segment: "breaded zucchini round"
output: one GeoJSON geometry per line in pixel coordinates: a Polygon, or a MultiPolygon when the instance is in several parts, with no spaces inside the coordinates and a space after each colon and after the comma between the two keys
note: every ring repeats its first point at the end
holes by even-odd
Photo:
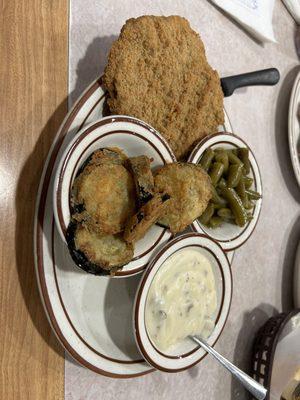
{"type": "Polygon", "coordinates": [[[101,234],[90,230],[81,223],[73,222],[68,226],[67,239],[68,245],[72,258],[78,266],[87,272],[98,275],[112,273],[132,260],[134,252],[132,244],[126,243],[120,234],[115,235],[101,234]]]}
{"type": "Polygon", "coordinates": [[[124,235],[124,239],[128,242],[133,243],[143,238],[146,233],[150,228],[159,218],[163,214],[169,200],[170,200],[170,196],[166,193],[156,193],[147,203],[142,206],[134,216],[129,219],[125,228],[124,235]]]}
{"type": "Polygon", "coordinates": [[[99,232],[110,234],[115,234],[124,230],[126,220],[135,213],[136,205],[136,198],[134,181],[129,171],[122,164],[108,163],[90,163],[85,167],[81,173],[75,180],[73,187],[72,203],[76,205],[78,210],[78,205],[81,205],[81,212],[74,215],[73,218],[79,221],[84,221],[86,225],[99,232]]]}
{"type": "Polygon", "coordinates": [[[97,165],[106,163],[107,164],[124,164],[124,163],[127,159],[126,155],[118,148],[114,147],[116,148],[106,148],[100,149],[94,152],[91,156],[88,163],[91,165],[92,164],[97,165]]]}
{"type": "Polygon", "coordinates": [[[170,228],[172,233],[176,233],[182,231],[204,212],[212,195],[211,182],[207,173],[198,165],[187,163],[174,163],[166,165],[156,172],[155,179],[155,187],[157,191],[163,192],[167,192],[171,197],[166,206],[164,216],[159,219],[159,223],[170,228]]]}
{"type": "Polygon", "coordinates": [[[143,156],[132,157],[128,159],[126,164],[130,171],[131,171],[134,178],[139,205],[141,206],[145,204],[153,197],[154,193],[154,178],[151,169],[151,162],[148,156],[142,155],[143,156]]]}

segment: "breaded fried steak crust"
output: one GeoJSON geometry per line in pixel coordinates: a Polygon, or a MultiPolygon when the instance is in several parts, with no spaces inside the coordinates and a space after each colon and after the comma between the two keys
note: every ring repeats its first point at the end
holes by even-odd
{"type": "Polygon", "coordinates": [[[198,34],[192,30],[187,20],[178,16],[161,17],[155,16],[143,16],[136,19],[129,19],[123,27],[119,38],[112,46],[103,79],[105,85],[109,93],[108,104],[112,113],[129,115],[142,119],[155,127],[166,138],[178,159],[184,159],[197,141],[208,134],[216,132],[218,126],[224,122],[223,107],[223,96],[218,73],[211,68],[206,59],[204,46],[198,34]]]}
{"type": "Polygon", "coordinates": [[[159,191],[167,191],[170,196],[170,200],[166,205],[163,216],[158,221],[163,225],[169,227],[172,233],[176,233],[182,231],[204,212],[212,195],[210,176],[198,165],[186,163],[173,163],[164,166],[155,174],[155,188],[159,191]]]}

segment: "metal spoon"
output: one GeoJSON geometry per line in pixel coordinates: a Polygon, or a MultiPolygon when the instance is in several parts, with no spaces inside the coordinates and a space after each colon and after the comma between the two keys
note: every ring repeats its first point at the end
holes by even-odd
{"type": "Polygon", "coordinates": [[[267,392],[267,390],[260,384],[241,370],[226,359],[215,350],[204,340],[198,336],[188,336],[198,344],[206,351],[210,354],[226,368],[231,374],[237,378],[240,382],[256,399],[261,400],[265,399],[267,392]]]}

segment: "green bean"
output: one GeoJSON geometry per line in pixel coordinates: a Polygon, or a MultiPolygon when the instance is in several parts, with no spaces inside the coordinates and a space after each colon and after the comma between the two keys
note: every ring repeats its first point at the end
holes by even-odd
{"type": "Polygon", "coordinates": [[[226,220],[231,219],[233,219],[233,215],[230,209],[228,208],[221,208],[217,211],[217,215],[222,218],[226,220]]]}
{"type": "Polygon", "coordinates": [[[244,207],[240,198],[237,194],[233,188],[222,188],[222,193],[224,197],[228,202],[231,210],[234,216],[236,224],[241,227],[245,225],[247,221],[247,213],[244,207]]]}
{"type": "Polygon", "coordinates": [[[242,176],[237,186],[236,187],[236,191],[239,196],[241,199],[244,207],[247,208],[249,204],[249,201],[248,196],[245,190],[245,178],[246,177],[242,176]]]}
{"type": "Polygon", "coordinates": [[[233,153],[234,149],[233,150],[229,150],[227,151],[229,162],[232,164],[242,164],[242,161],[238,158],[236,154],[233,153]]]}
{"type": "Polygon", "coordinates": [[[218,162],[214,162],[209,173],[211,180],[213,185],[216,186],[216,185],[221,177],[222,177],[224,170],[224,166],[223,164],[218,162]]]}
{"type": "Polygon", "coordinates": [[[229,150],[230,151],[236,156],[238,156],[238,149],[236,148],[229,150]]]}
{"type": "Polygon", "coordinates": [[[253,178],[247,177],[249,176],[244,176],[244,178],[245,188],[248,189],[252,186],[253,182],[253,178]]]}
{"type": "Polygon", "coordinates": [[[254,207],[254,203],[248,199],[248,204],[244,206],[246,208],[244,209],[250,210],[254,207]]]}
{"type": "Polygon", "coordinates": [[[214,205],[211,203],[209,203],[207,207],[203,213],[200,217],[199,219],[202,224],[207,225],[208,225],[209,222],[214,213],[214,205]]]}
{"type": "Polygon", "coordinates": [[[248,189],[247,188],[246,192],[250,200],[257,200],[261,198],[261,196],[258,192],[248,189]]]}
{"type": "Polygon", "coordinates": [[[212,186],[212,202],[216,204],[221,205],[223,208],[226,204],[225,198],[224,200],[217,192],[216,189],[212,186]]]}
{"type": "Polygon", "coordinates": [[[250,168],[249,153],[249,149],[247,148],[239,148],[238,152],[238,156],[244,165],[245,173],[248,174],[250,173],[250,168]]]}
{"type": "Polygon", "coordinates": [[[253,215],[251,213],[247,212],[247,221],[251,221],[253,219],[253,215]]]}
{"type": "Polygon", "coordinates": [[[224,208],[224,205],[219,204],[212,202],[213,205],[215,210],[220,210],[218,209],[224,208]]]}
{"type": "Polygon", "coordinates": [[[228,170],[229,164],[228,155],[226,151],[224,150],[220,151],[218,151],[215,156],[215,160],[218,162],[222,163],[224,166],[224,173],[226,174],[228,170]]]}
{"type": "Polygon", "coordinates": [[[213,159],[215,155],[214,151],[210,148],[206,150],[203,155],[200,162],[201,167],[206,171],[209,169],[213,159]]]}
{"type": "Polygon", "coordinates": [[[223,178],[221,178],[218,184],[218,188],[221,188],[219,189],[226,187],[227,187],[227,183],[225,179],[223,178]]]}
{"type": "Polygon", "coordinates": [[[209,223],[209,227],[214,229],[218,227],[222,224],[223,220],[223,219],[217,216],[213,216],[210,220],[209,223]]]}
{"type": "Polygon", "coordinates": [[[229,187],[233,188],[237,186],[242,176],[242,172],[243,166],[242,164],[232,164],[231,166],[230,164],[228,175],[228,187],[229,187]]]}

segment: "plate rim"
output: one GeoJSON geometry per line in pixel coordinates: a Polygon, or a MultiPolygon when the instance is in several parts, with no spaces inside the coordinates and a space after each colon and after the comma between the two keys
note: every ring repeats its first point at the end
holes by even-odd
{"type": "MultiPolygon", "coordinates": [[[[293,122],[294,118],[297,114],[297,110],[295,109],[297,100],[296,96],[296,92],[299,91],[298,101],[300,106],[300,71],[299,71],[294,81],[290,97],[289,105],[288,120],[288,133],[289,149],[292,165],[297,183],[300,188],[300,159],[297,152],[296,144],[294,140],[294,131],[293,122]]],[[[300,120],[298,122],[300,125],[300,120]]]]}
{"type": "Polygon", "coordinates": [[[51,303],[44,274],[43,259],[43,223],[44,218],[40,219],[42,214],[43,216],[46,208],[47,196],[48,191],[53,170],[55,165],[55,161],[61,146],[76,116],[89,97],[102,85],[101,78],[98,78],[90,84],[66,115],[60,126],[49,150],[40,179],[35,205],[34,228],[34,233],[33,237],[35,270],[41,300],[49,323],[58,340],[66,351],[81,365],[97,373],[111,378],[124,379],[139,377],[155,371],[155,369],[149,366],[149,370],[137,373],[129,374],[125,374],[113,373],[100,368],[90,363],[79,354],[69,343],[62,332],[55,316],[51,303]]]}

